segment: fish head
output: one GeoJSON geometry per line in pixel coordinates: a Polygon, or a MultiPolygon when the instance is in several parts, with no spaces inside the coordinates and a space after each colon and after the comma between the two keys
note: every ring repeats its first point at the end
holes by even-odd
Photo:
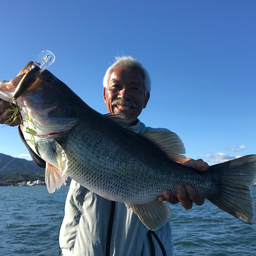
{"type": "Polygon", "coordinates": [[[23,124],[25,131],[32,131],[34,135],[43,136],[50,136],[69,131],[78,121],[77,109],[73,100],[71,91],[66,85],[47,70],[45,70],[37,76],[36,80],[31,84],[22,88],[23,92],[18,98],[13,97],[16,93],[21,80],[26,76],[33,66],[33,62],[29,62],[18,74],[18,75],[9,82],[4,81],[0,83],[0,97],[4,100],[9,101],[17,106],[19,109],[23,119],[23,124]]]}

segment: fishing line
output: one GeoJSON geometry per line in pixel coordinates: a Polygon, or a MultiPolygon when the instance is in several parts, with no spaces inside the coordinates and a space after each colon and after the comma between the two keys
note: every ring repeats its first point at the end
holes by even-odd
{"type": "Polygon", "coordinates": [[[63,66],[59,64],[59,67],[60,69],[64,75],[68,83],[68,86],[69,84],[72,88],[72,83],[71,83],[67,74],[65,71],[66,70],[62,67],[63,66]]]}
{"type": "Polygon", "coordinates": [[[0,172],[11,163],[18,158],[21,154],[27,150],[26,148],[25,150],[20,153],[17,157],[15,157],[4,166],[0,169],[0,172]]]}

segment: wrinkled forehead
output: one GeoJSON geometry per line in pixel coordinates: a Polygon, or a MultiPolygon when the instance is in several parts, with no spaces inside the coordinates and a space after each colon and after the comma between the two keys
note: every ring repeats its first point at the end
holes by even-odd
{"type": "Polygon", "coordinates": [[[131,67],[119,67],[115,69],[114,69],[112,73],[110,75],[109,82],[117,81],[124,82],[132,82],[137,83],[144,84],[142,72],[137,68],[131,67]]]}

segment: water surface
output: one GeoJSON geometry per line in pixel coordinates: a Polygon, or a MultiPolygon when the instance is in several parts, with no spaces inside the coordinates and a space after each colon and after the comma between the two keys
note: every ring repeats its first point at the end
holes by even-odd
{"type": "MultiPolygon", "coordinates": [[[[64,215],[64,209],[65,199],[68,191],[68,187],[63,187],[53,194],[49,194],[46,187],[0,187],[0,255],[20,255],[51,256],[58,255],[59,251],[58,238],[59,229],[64,215]]],[[[237,255],[246,256],[244,255],[256,256],[256,222],[252,225],[245,224],[239,220],[222,211],[208,201],[201,207],[195,206],[190,210],[185,210],[179,205],[172,205],[172,219],[173,235],[175,250],[175,255],[191,255],[196,256],[205,255],[232,256],[237,255]]],[[[252,187],[252,192],[253,196],[256,200],[256,187],[252,187]]]]}

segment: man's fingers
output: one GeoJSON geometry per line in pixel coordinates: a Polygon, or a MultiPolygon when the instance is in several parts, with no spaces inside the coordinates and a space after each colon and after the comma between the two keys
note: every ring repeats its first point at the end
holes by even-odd
{"type": "Polygon", "coordinates": [[[12,126],[16,126],[20,124],[21,122],[21,118],[19,114],[15,114],[15,110],[13,109],[17,106],[13,104],[12,105],[8,102],[0,99],[0,124],[4,124],[12,126]]]}
{"type": "Polygon", "coordinates": [[[186,166],[194,168],[200,171],[207,171],[209,169],[209,165],[201,159],[196,160],[189,158],[188,158],[182,163],[186,166]]]}
{"type": "Polygon", "coordinates": [[[183,207],[186,209],[191,209],[193,204],[193,202],[189,199],[185,189],[184,188],[184,187],[178,184],[176,184],[174,188],[174,190],[178,199],[183,207]]]}
{"type": "Polygon", "coordinates": [[[171,193],[171,192],[167,190],[163,192],[163,195],[159,196],[158,199],[160,201],[166,201],[172,204],[177,204],[179,201],[176,196],[171,193]]]}
{"type": "Polygon", "coordinates": [[[14,117],[12,117],[12,112],[7,111],[5,112],[1,115],[0,116],[0,124],[3,124],[11,126],[16,126],[20,124],[21,123],[21,119],[20,116],[14,117]]]}
{"type": "Polygon", "coordinates": [[[178,184],[177,183],[174,187],[174,194],[170,191],[167,190],[163,192],[163,195],[159,196],[158,199],[160,201],[166,201],[172,204],[176,204],[176,203],[180,202],[182,206],[186,209],[191,209],[193,205],[193,201],[196,205],[201,205],[204,203],[205,199],[205,198],[197,193],[194,188],[188,185],[187,184],[184,188],[182,185],[178,184]]]}
{"type": "Polygon", "coordinates": [[[186,193],[189,199],[197,205],[202,205],[204,203],[205,199],[205,198],[197,193],[194,188],[188,185],[185,186],[186,193]]]}

